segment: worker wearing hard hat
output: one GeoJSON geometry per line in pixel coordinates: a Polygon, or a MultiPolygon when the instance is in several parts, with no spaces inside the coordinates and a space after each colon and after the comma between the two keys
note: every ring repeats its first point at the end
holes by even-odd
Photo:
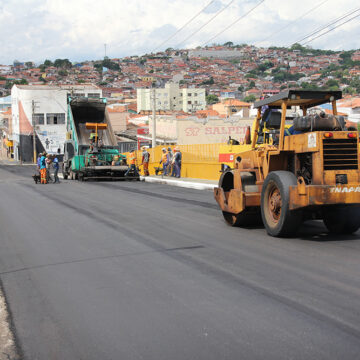
{"type": "Polygon", "coordinates": [[[174,152],[175,150],[174,158],[174,162],[175,176],[178,178],[182,177],[181,176],[181,168],[182,154],[180,151],[179,147],[175,147],[174,152]]]}
{"type": "Polygon", "coordinates": [[[169,164],[169,154],[167,152],[166,148],[162,148],[162,156],[160,161],[160,165],[162,162],[163,166],[163,174],[166,175],[167,175],[167,168],[169,164]]]}
{"type": "Polygon", "coordinates": [[[133,176],[137,176],[139,175],[136,167],[136,155],[135,150],[132,150],[130,153],[129,162],[130,166],[128,170],[126,172],[124,177],[129,176],[129,175],[131,171],[133,176]]]}
{"type": "Polygon", "coordinates": [[[143,146],[142,149],[143,150],[142,155],[142,162],[144,174],[144,176],[149,176],[149,172],[148,168],[149,168],[150,155],[145,146],[143,146]]]}

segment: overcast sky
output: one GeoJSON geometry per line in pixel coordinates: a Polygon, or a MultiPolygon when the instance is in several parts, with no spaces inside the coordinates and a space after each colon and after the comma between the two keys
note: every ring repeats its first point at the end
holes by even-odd
{"type": "MultiPolygon", "coordinates": [[[[68,58],[72,61],[80,61],[104,58],[104,44],[107,43],[107,55],[112,58],[133,55],[140,55],[154,51],[160,44],[179,29],[198,12],[210,2],[209,0],[50,0],[0,0],[0,64],[11,64],[13,60],[41,62],[45,59],[68,58]]],[[[319,27],[327,24],[338,17],[360,7],[360,3],[353,0],[266,0],[246,17],[209,43],[223,43],[229,40],[236,44],[246,43],[267,46],[288,46],[319,27]],[[322,2],[323,4],[302,18],[302,15],[322,2]],[[275,33],[270,39],[266,38],[275,33]]],[[[261,0],[236,0],[216,18],[188,40],[182,42],[204,24],[232,0],[215,0],[205,11],[167,43],[162,46],[161,50],[178,45],[182,48],[196,47],[205,43],[257,4],[261,0]]],[[[360,48],[360,17],[359,17],[308,44],[315,48],[340,50],[360,48]]]]}

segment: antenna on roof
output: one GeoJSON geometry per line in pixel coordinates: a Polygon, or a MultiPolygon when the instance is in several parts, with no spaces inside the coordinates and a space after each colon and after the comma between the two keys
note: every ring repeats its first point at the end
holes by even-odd
{"type": "Polygon", "coordinates": [[[105,42],[104,47],[104,57],[105,59],[107,55],[106,54],[106,49],[107,45],[105,42]]]}

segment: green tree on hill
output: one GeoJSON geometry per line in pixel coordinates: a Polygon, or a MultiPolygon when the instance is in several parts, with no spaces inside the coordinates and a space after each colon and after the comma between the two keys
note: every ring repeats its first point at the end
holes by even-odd
{"type": "Polygon", "coordinates": [[[214,84],[214,80],[213,77],[209,77],[211,78],[208,80],[203,81],[201,84],[204,85],[212,85],[214,84]]]}
{"type": "Polygon", "coordinates": [[[246,96],[244,99],[245,102],[252,103],[256,101],[256,97],[255,96],[251,94],[251,95],[246,96]]]}
{"type": "Polygon", "coordinates": [[[209,105],[214,104],[219,102],[219,98],[215,95],[211,94],[209,95],[207,95],[206,98],[206,103],[209,105]]]}
{"type": "Polygon", "coordinates": [[[54,62],[54,66],[58,68],[72,68],[72,63],[67,59],[56,59],[54,62]]]}

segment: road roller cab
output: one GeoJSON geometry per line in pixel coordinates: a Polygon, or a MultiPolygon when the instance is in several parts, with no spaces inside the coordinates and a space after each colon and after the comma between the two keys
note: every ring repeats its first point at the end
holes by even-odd
{"type": "Polygon", "coordinates": [[[358,149],[359,141],[358,132],[346,130],[344,118],[337,115],[336,101],[342,97],[341,91],[319,91],[288,90],[253,104],[258,110],[253,132],[251,148],[234,155],[233,167],[222,173],[218,186],[214,191],[215,198],[221,209],[226,222],[232,226],[251,226],[262,221],[268,233],[273,236],[293,236],[303,221],[309,219],[322,219],[330,232],[341,233],[352,233],[360,227],[360,178],[358,149]],[[333,114],[308,109],[330,102],[333,114]],[[289,121],[287,114],[295,106],[301,110],[302,115],[293,116],[290,127],[286,125],[289,121]]]}

